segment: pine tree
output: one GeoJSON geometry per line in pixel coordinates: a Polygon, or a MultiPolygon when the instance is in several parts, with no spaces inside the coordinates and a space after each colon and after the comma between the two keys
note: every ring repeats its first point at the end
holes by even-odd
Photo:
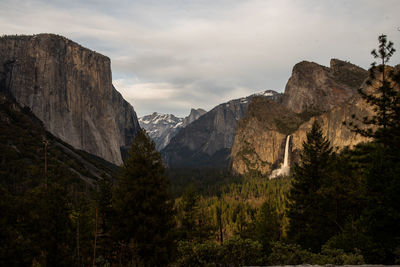
{"type": "Polygon", "coordinates": [[[164,167],[161,158],[160,153],[156,151],[154,142],[151,141],[145,131],[140,130],[130,149],[128,157],[122,167],[113,195],[113,204],[116,213],[114,226],[115,234],[119,241],[122,250],[127,251],[130,255],[127,260],[129,262],[139,261],[149,266],[165,266],[169,259],[169,251],[171,247],[170,239],[170,235],[173,225],[173,215],[172,204],[169,197],[168,190],[168,183],[164,174],[164,167]]]}
{"type": "Polygon", "coordinates": [[[323,198],[319,192],[324,181],[329,174],[330,163],[332,156],[332,149],[328,140],[323,136],[321,128],[318,122],[314,121],[311,131],[307,133],[307,139],[303,144],[303,149],[300,156],[300,163],[296,164],[294,168],[292,187],[288,196],[289,204],[288,216],[290,220],[290,224],[288,234],[289,238],[299,244],[304,248],[309,248],[314,251],[318,251],[331,235],[327,226],[327,221],[324,215],[323,198]]]}
{"type": "Polygon", "coordinates": [[[276,210],[271,206],[269,202],[265,201],[259,209],[255,222],[255,232],[257,240],[263,245],[264,251],[270,254],[271,244],[279,240],[281,236],[281,229],[278,214],[276,210]]]}
{"type": "Polygon", "coordinates": [[[366,128],[360,127],[356,123],[355,126],[352,122],[348,123],[353,126],[353,130],[364,136],[373,138],[374,140],[387,146],[395,142],[399,143],[400,133],[400,93],[399,88],[400,76],[398,72],[396,73],[395,69],[387,65],[390,59],[396,50],[393,47],[393,43],[387,40],[386,34],[378,37],[379,43],[378,50],[374,49],[371,53],[374,58],[380,60],[379,65],[374,60],[369,71],[369,77],[366,83],[367,87],[359,89],[359,93],[364,100],[370,105],[375,114],[371,116],[363,117],[362,122],[366,128]]]}
{"type": "Polygon", "coordinates": [[[193,186],[189,186],[182,195],[181,210],[182,211],[181,226],[182,233],[185,239],[193,239],[198,234],[196,233],[198,226],[196,221],[198,218],[198,203],[199,197],[193,186]]]}
{"type": "Polygon", "coordinates": [[[110,236],[111,226],[111,219],[113,214],[112,203],[112,182],[110,178],[104,175],[97,183],[97,190],[95,194],[95,207],[98,211],[98,228],[99,238],[98,243],[99,251],[99,255],[104,262],[111,262],[111,240],[110,236]]]}
{"type": "Polygon", "coordinates": [[[391,264],[395,263],[396,258],[400,261],[400,212],[400,95],[400,79],[399,70],[387,65],[395,50],[392,42],[388,42],[385,34],[378,37],[379,43],[378,50],[373,50],[371,53],[375,59],[379,59],[379,65],[373,62],[369,71],[370,75],[367,82],[368,88],[358,90],[362,96],[374,111],[374,115],[363,119],[365,131],[356,125],[353,130],[373,139],[368,156],[369,161],[365,168],[365,177],[367,204],[361,219],[368,235],[376,246],[373,250],[367,252],[366,257],[369,262],[375,262],[391,264]]]}

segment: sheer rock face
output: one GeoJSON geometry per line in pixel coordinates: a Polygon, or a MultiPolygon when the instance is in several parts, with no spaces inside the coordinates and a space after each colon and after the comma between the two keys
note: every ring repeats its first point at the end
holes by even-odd
{"type": "MultiPolygon", "coordinates": [[[[162,151],[164,161],[171,167],[203,167],[224,168],[228,167],[231,151],[234,141],[238,121],[245,116],[250,100],[256,95],[253,95],[248,97],[234,100],[219,105],[196,120],[180,131],[162,151]]],[[[271,91],[267,91],[262,94],[264,98],[275,99],[280,99],[281,94],[271,91]]]]}
{"type": "Polygon", "coordinates": [[[301,116],[287,109],[280,103],[261,98],[254,98],[251,102],[246,116],[239,122],[231,155],[231,161],[233,172],[243,174],[253,171],[257,171],[263,174],[269,173],[273,169],[278,167],[277,160],[284,157],[285,142],[287,134],[291,132],[299,126],[302,122],[301,116]]]}
{"type": "Polygon", "coordinates": [[[31,36],[7,36],[0,38],[0,84],[4,90],[8,90],[20,104],[30,107],[35,115],[42,120],[45,126],[51,133],[75,147],[96,155],[116,164],[122,164],[121,151],[130,145],[139,128],[136,114],[132,106],[124,100],[120,93],[116,91],[112,84],[111,70],[109,58],[81,46],[63,37],[50,34],[42,34],[31,36]]]}
{"type": "MultiPolygon", "coordinates": [[[[286,115],[288,119],[292,121],[294,126],[298,122],[297,130],[284,131],[284,129],[277,127],[278,124],[274,121],[275,115],[271,114],[271,106],[261,103],[253,103],[258,105],[258,110],[264,110],[259,114],[263,114],[264,117],[268,116],[270,120],[261,120],[254,115],[248,114],[239,124],[232,151],[232,168],[235,173],[243,174],[252,171],[258,171],[264,174],[269,174],[273,169],[278,168],[283,161],[286,136],[291,133],[289,162],[290,166],[297,159],[303,143],[306,139],[307,132],[311,130],[313,122],[316,120],[320,123],[324,136],[326,136],[336,150],[340,150],[347,146],[352,147],[358,143],[368,141],[368,139],[352,132],[348,126],[343,125],[344,121],[348,122],[353,121],[352,116],[354,113],[358,119],[371,115],[372,111],[364,101],[356,95],[346,102],[321,115],[312,117],[306,121],[302,121],[298,115],[289,112],[281,113],[286,115]]],[[[251,102],[249,110],[253,109],[251,102]]]]}
{"type": "Polygon", "coordinates": [[[372,109],[366,104],[367,103],[356,94],[353,98],[346,102],[319,116],[313,117],[308,121],[304,123],[292,134],[293,140],[292,152],[301,151],[303,142],[306,141],[307,132],[311,130],[313,122],[316,120],[320,123],[323,134],[329,139],[331,146],[338,151],[347,146],[352,147],[361,142],[366,142],[370,140],[350,130],[349,126],[343,125],[343,122],[348,122],[355,121],[352,117],[353,113],[358,118],[362,118],[366,116],[372,116],[372,109]]]}
{"type": "Polygon", "coordinates": [[[311,62],[304,61],[299,63],[294,66],[291,76],[286,86],[283,100],[283,104],[288,108],[297,113],[313,111],[325,112],[330,110],[337,105],[346,101],[356,94],[359,87],[367,76],[367,71],[347,62],[336,59],[332,59],[330,63],[330,68],[311,62]]]}
{"type": "Polygon", "coordinates": [[[332,59],[330,68],[324,67],[315,63],[305,62],[298,63],[294,68],[292,76],[289,80],[283,98],[282,104],[276,103],[272,104],[267,102],[253,100],[245,117],[239,122],[231,157],[232,168],[234,172],[242,174],[252,171],[258,171],[264,174],[268,174],[283,162],[286,136],[291,133],[290,149],[291,153],[289,163],[292,164],[298,157],[298,152],[302,149],[302,144],[306,139],[306,133],[310,130],[314,120],[318,120],[321,124],[323,132],[329,139],[333,147],[340,149],[346,146],[352,146],[367,140],[351,131],[348,127],[343,125],[343,121],[352,121],[351,117],[354,113],[359,119],[371,113],[370,109],[358,95],[357,90],[363,83],[367,76],[367,71],[343,61],[332,59]],[[290,127],[281,127],[286,125],[290,127]]]}

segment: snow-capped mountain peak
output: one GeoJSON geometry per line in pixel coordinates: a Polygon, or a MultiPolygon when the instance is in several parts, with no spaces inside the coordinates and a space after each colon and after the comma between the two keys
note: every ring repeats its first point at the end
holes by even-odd
{"type": "Polygon", "coordinates": [[[192,109],[190,115],[184,118],[177,117],[172,114],[164,114],[155,112],[150,115],[144,116],[138,119],[140,126],[146,130],[150,137],[156,144],[156,148],[159,150],[163,149],[167,145],[171,139],[181,128],[185,127],[192,122],[197,119],[202,115],[206,113],[206,111],[202,109],[192,109]]]}

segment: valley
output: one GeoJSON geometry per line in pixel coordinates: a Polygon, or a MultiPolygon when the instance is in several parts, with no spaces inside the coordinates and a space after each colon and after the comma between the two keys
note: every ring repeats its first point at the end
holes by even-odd
{"type": "Polygon", "coordinates": [[[0,122],[1,126],[0,193],[1,229],[0,266],[223,266],[301,264],[335,264],[339,265],[373,263],[394,264],[400,261],[398,240],[399,204],[399,115],[400,65],[388,66],[385,60],[395,52],[382,34],[379,38],[380,45],[386,49],[377,51],[384,63],[367,70],[346,61],[331,58],[329,67],[314,62],[302,61],[294,65],[283,92],[268,90],[233,99],[217,105],[209,110],[192,108],[186,117],[155,112],[138,118],[134,108],[113,85],[110,59],[60,35],[40,34],[36,35],[12,35],[0,37],[0,122]]]}

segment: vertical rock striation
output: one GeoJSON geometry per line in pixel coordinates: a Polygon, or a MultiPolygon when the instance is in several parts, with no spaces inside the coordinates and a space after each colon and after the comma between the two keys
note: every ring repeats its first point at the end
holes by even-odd
{"type": "Polygon", "coordinates": [[[318,120],[321,124],[324,133],[328,138],[333,146],[340,149],[346,146],[353,146],[360,142],[368,140],[351,131],[343,125],[343,121],[350,121],[353,113],[360,119],[371,112],[363,100],[358,97],[357,89],[362,85],[367,76],[368,72],[348,62],[332,59],[329,68],[310,62],[300,62],[294,66],[292,75],[287,84],[281,103],[271,103],[254,99],[250,105],[249,110],[245,117],[239,122],[231,157],[232,168],[234,172],[242,174],[253,171],[257,171],[263,174],[269,174],[271,170],[277,167],[279,163],[283,161],[286,137],[289,133],[292,137],[290,141],[293,155],[288,155],[294,159],[306,138],[306,133],[310,130],[314,120],[318,120]]]}
{"type": "Polygon", "coordinates": [[[366,142],[370,140],[354,132],[347,126],[342,123],[354,121],[352,117],[353,113],[357,118],[361,118],[372,115],[372,109],[358,96],[356,95],[348,101],[321,115],[313,117],[309,120],[301,125],[293,134],[293,145],[292,150],[295,152],[301,150],[303,142],[306,141],[307,132],[311,130],[313,122],[316,120],[320,123],[324,136],[326,136],[334,149],[339,150],[345,147],[352,147],[361,142],[366,142]]]}
{"type": "Polygon", "coordinates": [[[278,159],[282,162],[284,158],[284,153],[286,136],[297,129],[303,121],[299,115],[286,108],[280,103],[263,98],[256,97],[251,100],[248,111],[245,117],[239,122],[231,155],[231,160],[232,168],[234,172],[242,174],[255,171],[265,174],[278,167],[278,159]]]}
{"type": "Polygon", "coordinates": [[[331,59],[329,68],[313,62],[302,61],[293,67],[292,75],[288,81],[285,90],[283,98],[283,104],[288,108],[297,113],[312,112],[325,112],[330,110],[337,105],[346,101],[356,94],[359,87],[367,76],[367,71],[350,63],[336,59],[331,59]]]}
{"type": "Polygon", "coordinates": [[[51,133],[75,147],[96,155],[116,164],[122,164],[121,150],[125,150],[132,142],[139,128],[136,114],[132,106],[124,100],[120,93],[116,91],[112,84],[111,68],[109,58],[81,46],[63,37],[51,34],[40,34],[32,36],[6,36],[0,38],[0,84],[3,90],[9,91],[19,103],[30,108],[37,117],[42,120],[45,126],[51,133]]]}

